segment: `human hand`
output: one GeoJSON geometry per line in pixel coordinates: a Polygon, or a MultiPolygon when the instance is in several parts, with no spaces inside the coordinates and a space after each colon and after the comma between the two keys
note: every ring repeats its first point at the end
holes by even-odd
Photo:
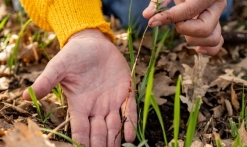
{"type": "MultiPolygon", "coordinates": [[[[72,136],[73,139],[81,144],[83,144],[87,147],[107,147],[105,146],[112,147],[116,136],[120,128],[121,122],[119,111],[122,106],[122,109],[128,92],[130,76],[130,69],[125,59],[115,46],[110,42],[108,38],[96,29],[87,29],[72,36],[62,50],[50,61],[41,75],[37,79],[32,86],[35,93],[38,98],[42,98],[50,92],[52,88],[60,82],[65,95],[68,99],[68,103],[71,120],[72,136]]],[[[136,125],[137,120],[136,105],[134,95],[131,91],[127,106],[126,113],[127,120],[124,125],[125,139],[128,143],[134,141],[135,137],[135,133],[131,124],[131,120],[136,125]]],[[[119,147],[121,142],[121,132],[114,145],[119,147]]],[[[26,89],[23,94],[24,99],[30,99],[29,93],[26,89]]]]}
{"type": "MultiPolygon", "coordinates": [[[[177,32],[184,35],[186,40],[189,44],[198,46],[196,49],[197,52],[208,55],[215,55],[220,49],[224,41],[221,35],[221,28],[219,23],[219,19],[221,14],[224,10],[226,6],[226,0],[174,0],[176,5],[168,10],[155,14],[155,3],[151,1],[149,5],[143,12],[143,16],[149,19],[149,26],[154,27],[171,23],[174,23],[176,28],[177,32]]],[[[165,0],[160,7],[166,7],[172,0],[165,0]]]]}

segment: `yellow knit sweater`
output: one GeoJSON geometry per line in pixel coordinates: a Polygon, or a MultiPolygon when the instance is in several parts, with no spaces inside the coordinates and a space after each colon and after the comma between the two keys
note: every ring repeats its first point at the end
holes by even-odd
{"type": "Polygon", "coordinates": [[[112,32],[110,31],[110,27],[109,23],[105,22],[103,16],[101,9],[102,4],[100,0],[21,0],[21,2],[26,11],[36,25],[47,31],[54,31],[56,34],[59,40],[61,48],[65,45],[70,36],[79,31],[89,28],[97,28],[110,37],[113,42],[114,36],[112,32]]]}

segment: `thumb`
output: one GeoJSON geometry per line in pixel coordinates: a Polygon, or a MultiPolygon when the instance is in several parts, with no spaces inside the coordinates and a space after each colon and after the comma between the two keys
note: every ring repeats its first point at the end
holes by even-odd
{"type": "MultiPolygon", "coordinates": [[[[64,78],[65,68],[61,62],[62,62],[58,56],[55,56],[47,65],[43,72],[42,73],[35,81],[32,86],[31,86],[38,100],[39,99],[40,99],[47,95],[52,89],[53,88],[64,78]]],[[[23,93],[23,98],[29,100],[31,100],[30,97],[28,90],[26,89],[23,93]]]]}
{"type": "Polygon", "coordinates": [[[172,0],[151,0],[148,7],[143,11],[143,17],[149,19],[150,18],[155,14],[156,10],[156,2],[155,4],[156,1],[161,2],[163,3],[158,7],[162,8],[163,7],[167,7],[168,5],[172,0]]]}

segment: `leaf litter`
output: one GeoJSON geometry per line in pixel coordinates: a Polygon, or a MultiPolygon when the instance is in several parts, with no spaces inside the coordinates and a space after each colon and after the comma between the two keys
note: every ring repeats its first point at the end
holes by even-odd
{"type": "MultiPolygon", "coordinates": [[[[172,128],[173,115],[171,113],[173,105],[173,99],[175,91],[175,85],[178,75],[183,75],[181,100],[184,104],[181,105],[182,114],[180,123],[181,131],[179,135],[180,141],[184,141],[185,132],[187,128],[188,113],[191,109],[195,97],[200,96],[203,100],[199,114],[196,134],[192,145],[197,146],[214,146],[217,138],[221,139],[223,147],[233,143],[233,139],[230,134],[228,120],[232,116],[236,121],[241,109],[241,97],[243,85],[247,86],[246,77],[247,72],[246,69],[247,57],[246,44],[227,44],[227,41],[231,42],[231,40],[226,40],[224,46],[217,55],[213,57],[209,57],[198,55],[195,51],[195,47],[188,45],[178,34],[174,34],[179,42],[161,50],[155,69],[153,91],[162,113],[165,124],[165,128],[172,128]]],[[[21,28],[16,21],[18,14],[14,13],[9,19],[5,27],[0,34],[0,38],[7,38],[7,31],[11,33],[9,41],[5,47],[4,43],[0,45],[0,63],[0,136],[9,137],[5,142],[5,145],[12,146],[10,139],[23,138],[20,140],[30,139],[23,136],[37,137],[33,139],[38,141],[42,147],[48,141],[43,138],[43,133],[37,128],[43,125],[37,117],[37,113],[33,104],[22,99],[21,93],[26,87],[31,85],[43,70],[49,60],[42,47],[51,58],[59,51],[59,44],[53,33],[45,32],[39,29],[33,24],[29,26],[21,40],[18,57],[17,72],[12,71],[5,65],[13,49],[17,34],[21,28]],[[27,124],[31,117],[34,122],[29,122],[30,128],[20,123],[27,124]],[[7,135],[12,132],[19,132],[18,136],[7,135]],[[40,34],[40,39],[34,40],[36,34],[40,34]],[[38,126],[34,126],[35,121],[38,126]]],[[[142,49],[136,69],[137,83],[139,85],[145,74],[150,56],[151,42],[152,34],[147,34],[142,49]]],[[[162,141],[162,133],[158,127],[157,119],[151,109],[146,135],[149,145],[154,146],[162,141]]],[[[126,30],[118,28],[119,20],[112,17],[108,18],[113,25],[113,29],[116,35],[116,45],[124,56],[129,56],[126,36],[127,38],[126,30]]],[[[241,18],[247,19],[243,12],[240,18],[235,12],[226,25],[222,27],[224,31],[232,32],[236,30],[241,31],[245,30],[241,22],[241,18]]],[[[53,129],[65,120],[67,114],[65,109],[59,109],[53,112],[45,125],[51,129],[53,129]]],[[[55,95],[51,93],[44,99],[40,102],[43,114],[47,114],[53,109],[60,106],[59,102],[55,99],[55,95]]],[[[245,126],[242,124],[239,130],[240,137],[244,144],[246,133],[245,126]]],[[[1,5],[0,10],[2,12],[0,18],[3,18],[9,12],[4,5],[1,5]]],[[[134,42],[135,55],[141,38],[137,38],[134,42]]],[[[64,143],[64,140],[58,137],[53,137],[53,140],[62,141],[66,147],[71,145],[64,143]]],[[[172,129],[168,129],[168,139],[172,140],[172,129]]],[[[247,8],[247,5],[239,1],[238,6],[247,8]]],[[[64,132],[60,129],[61,132],[70,135],[70,132],[64,132]]],[[[32,143],[32,140],[26,140],[26,143],[32,143]]],[[[28,18],[23,18],[24,23],[28,18]]]]}

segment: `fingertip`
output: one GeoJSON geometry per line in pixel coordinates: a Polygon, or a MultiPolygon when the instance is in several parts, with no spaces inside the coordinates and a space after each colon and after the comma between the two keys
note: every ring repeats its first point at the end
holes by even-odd
{"type": "Polygon", "coordinates": [[[144,18],[148,19],[152,17],[155,13],[155,7],[149,6],[143,11],[143,13],[142,14],[144,18]]]}
{"type": "Polygon", "coordinates": [[[135,131],[134,130],[132,126],[132,130],[128,130],[128,131],[127,133],[125,129],[125,131],[124,138],[125,136],[125,141],[130,143],[135,141],[136,135],[135,131]]]}
{"type": "Polygon", "coordinates": [[[205,55],[212,56],[216,55],[220,50],[224,42],[224,40],[222,36],[221,37],[220,41],[218,45],[214,47],[209,47],[197,46],[196,50],[197,52],[205,55]]]}
{"type": "Polygon", "coordinates": [[[22,95],[25,100],[31,100],[30,95],[28,91],[28,89],[26,89],[23,93],[22,95]]]}

